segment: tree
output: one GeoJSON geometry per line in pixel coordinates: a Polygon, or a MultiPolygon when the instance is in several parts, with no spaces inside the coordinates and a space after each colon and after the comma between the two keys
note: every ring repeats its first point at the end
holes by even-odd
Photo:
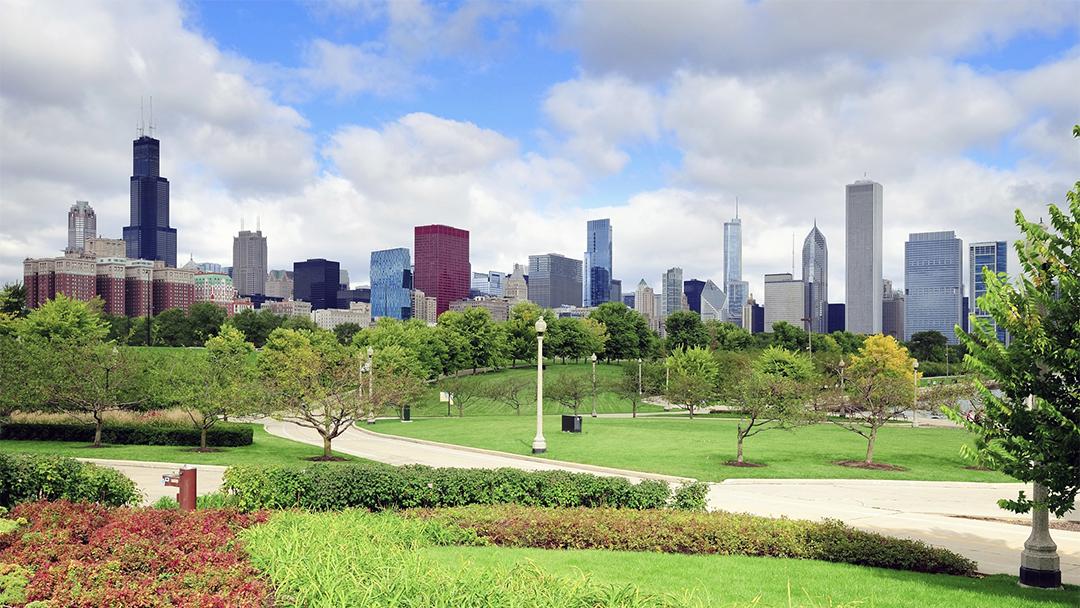
{"type": "Polygon", "coordinates": [[[273,330],[259,356],[259,367],[269,413],[273,418],[289,421],[318,432],[323,440],[323,460],[332,460],[332,440],[344,433],[369,407],[359,389],[361,380],[359,371],[364,361],[356,348],[341,346],[330,332],[287,329],[283,327],[273,330]]]}
{"type": "Polygon", "coordinates": [[[526,377],[509,375],[504,378],[490,382],[485,385],[484,396],[487,398],[507,406],[514,410],[515,414],[520,415],[522,406],[531,401],[535,396],[532,390],[533,382],[526,377]]]}
{"type": "MultiPolygon", "coordinates": [[[[1017,281],[984,270],[987,291],[977,305],[1012,337],[1007,347],[997,340],[996,328],[985,319],[976,318],[970,333],[956,330],[969,352],[965,362],[988,380],[974,380],[983,405],[981,416],[969,418],[954,410],[947,410],[950,417],[977,435],[976,449],[970,455],[1017,479],[1040,484],[1046,491],[1046,501],[1038,501],[1021,491],[1016,499],[999,501],[1002,507],[1021,513],[1036,508],[1046,508],[1059,516],[1074,508],[1080,482],[1080,389],[1080,310],[1080,180],[1067,195],[1067,210],[1049,204],[1050,225],[1028,221],[1018,209],[1014,217],[1023,237],[1016,246],[1022,272],[1017,281]],[[990,391],[989,382],[996,383],[997,391],[990,391]]],[[[1080,126],[1076,126],[1073,135],[1080,138],[1080,126]]]]}
{"type": "Polygon", "coordinates": [[[829,334],[837,343],[843,355],[850,355],[858,352],[862,347],[866,336],[845,331],[837,331],[829,334]]]}
{"type": "Polygon", "coordinates": [[[778,321],[773,324],[770,344],[794,352],[802,351],[807,349],[808,341],[808,333],[803,329],[796,326],[792,325],[785,321],[778,321]]]}
{"type": "Polygon", "coordinates": [[[516,365],[516,361],[535,361],[537,341],[535,330],[535,323],[542,314],[550,330],[557,319],[551,311],[542,309],[533,302],[521,302],[512,306],[509,319],[505,324],[507,350],[506,355],[511,361],[511,365],[516,365]]]}
{"type": "Polygon", "coordinates": [[[691,311],[676,311],[669,315],[664,321],[666,333],[666,348],[670,353],[678,349],[703,348],[708,345],[709,337],[698,314],[691,311]]]}
{"type": "Polygon", "coordinates": [[[574,415],[578,414],[580,408],[592,393],[591,379],[584,374],[568,372],[557,375],[550,386],[546,391],[547,396],[558,403],[563,407],[570,409],[574,415]]]}
{"type": "Polygon", "coordinates": [[[285,318],[280,327],[287,329],[307,331],[312,332],[322,331],[308,316],[289,316],[285,318]]]}
{"type": "Polygon", "coordinates": [[[0,291],[0,313],[4,313],[17,317],[25,317],[28,312],[26,305],[26,288],[24,284],[19,282],[5,284],[0,291]]]}
{"type": "Polygon", "coordinates": [[[75,344],[98,343],[105,339],[109,329],[97,313],[87,303],[59,294],[56,297],[30,312],[20,326],[20,332],[25,338],[44,341],[50,343],[75,344]]]}
{"type": "Polygon", "coordinates": [[[368,395],[372,410],[368,416],[372,416],[377,412],[393,409],[398,413],[399,418],[403,418],[404,408],[417,402],[426,392],[425,372],[415,354],[400,346],[392,345],[374,352],[372,394],[368,395]]]}
{"type": "Polygon", "coordinates": [[[649,329],[644,317],[621,302],[604,302],[595,309],[588,317],[604,325],[607,337],[603,352],[597,354],[608,360],[627,360],[649,355],[650,336],[654,335],[649,329]]]}
{"type": "MultiPolygon", "coordinates": [[[[443,379],[439,384],[440,390],[447,392],[450,397],[450,404],[457,408],[460,417],[464,417],[464,409],[479,398],[484,396],[485,392],[483,386],[477,377],[458,377],[454,376],[443,379]]],[[[449,415],[449,404],[448,406],[448,417],[449,415]]]]}
{"type": "Polygon", "coordinates": [[[607,388],[623,399],[630,403],[632,410],[632,417],[636,418],[639,405],[645,395],[645,385],[644,370],[642,369],[639,377],[639,363],[635,362],[627,362],[622,365],[622,372],[618,379],[610,383],[607,388]]]}
{"type": "Polygon", "coordinates": [[[667,358],[670,378],[666,392],[667,399],[672,403],[683,406],[687,409],[692,420],[696,410],[715,400],[719,371],[716,361],[706,349],[696,347],[688,349],[678,349],[667,358]]]}
{"type": "Polygon", "coordinates": [[[355,335],[363,329],[358,323],[345,322],[347,323],[340,323],[332,329],[339,342],[343,345],[351,344],[355,335]]]}
{"type": "MultiPolygon", "coordinates": [[[[564,364],[568,358],[576,360],[587,356],[593,352],[589,350],[590,338],[580,319],[565,317],[556,319],[549,325],[545,340],[545,352],[553,359],[561,358],[564,364]]],[[[535,340],[533,348],[535,358],[535,340]]]]}
{"type": "Polygon", "coordinates": [[[873,465],[873,452],[878,430],[892,418],[913,406],[915,380],[913,362],[906,349],[890,336],[874,335],[866,338],[863,346],[848,368],[846,388],[850,398],[849,417],[833,422],[867,439],[865,465],[873,465]]]}
{"type": "Polygon", "coordinates": [[[247,340],[253,343],[257,348],[261,348],[265,343],[270,333],[275,329],[281,326],[286,317],[274,313],[266,307],[257,312],[250,309],[243,310],[229,319],[228,323],[243,332],[247,340]]]}
{"type": "Polygon", "coordinates": [[[711,350],[734,351],[746,350],[753,345],[752,335],[747,331],[730,322],[723,322],[711,320],[704,323],[704,328],[708,338],[708,346],[711,350]]]}
{"type": "Polygon", "coordinates": [[[31,411],[45,406],[44,396],[47,383],[43,345],[35,341],[19,339],[16,326],[9,326],[8,322],[13,320],[15,325],[20,322],[8,313],[0,313],[0,428],[7,422],[12,414],[17,411],[31,411]]]}
{"type": "Polygon", "coordinates": [[[443,327],[452,334],[461,338],[465,348],[463,354],[466,366],[471,368],[474,372],[480,368],[492,366],[500,353],[501,347],[496,340],[497,334],[488,311],[482,308],[471,307],[461,311],[448,311],[439,317],[438,325],[443,327]]]}
{"type": "Polygon", "coordinates": [[[211,302],[196,302],[188,309],[188,318],[191,335],[191,341],[189,345],[205,345],[210,338],[217,335],[227,319],[226,310],[221,306],[211,302]]]}
{"type": "Polygon", "coordinates": [[[207,340],[205,352],[197,352],[185,358],[167,357],[155,368],[160,393],[168,402],[184,411],[200,434],[200,451],[210,451],[207,442],[207,433],[215,424],[231,415],[235,417],[255,412],[254,368],[251,357],[255,347],[245,340],[244,334],[234,327],[225,325],[219,334],[207,340]]]}
{"type": "Polygon", "coordinates": [[[931,330],[927,331],[915,332],[907,344],[908,350],[911,356],[920,361],[945,361],[945,348],[947,344],[947,337],[938,331],[931,330]]]}
{"type": "Polygon", "coordinates": [[[157,332],[153,343],[174,347],[189,346],[195,344],[190,320],[181,308],[172,308],[162,312],[156,316],[154,320],[157,332]]]}
{"type": "Polygon", "coordinates": [[[776,429],[789,430],[813,421],[815,417],[805,404],[808,391],[808,383],[813,375],[813,366],[807,356],[775,347],[769,347],[754,362],[751,371],[741,383],[738,401],[741,415],[737,430],[737,455],[735,464],[744,465],[743,452],[745,439],[762,432],[776,429]]]}

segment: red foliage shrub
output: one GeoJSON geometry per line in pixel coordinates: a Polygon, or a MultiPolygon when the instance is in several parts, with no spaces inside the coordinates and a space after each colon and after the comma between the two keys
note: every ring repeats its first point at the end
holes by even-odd
{"type": "Polygon", "coordinates": [[[266,580],[251,566],[234,533],[238,530],[266,520],[265,513],[242,514],[229,510],[207,510],[191,511],[122,508],[111,509],[96,504],[63,502],[22,503],[12,515],[28,519],[28,527],[0,537],[0,562],[21,564],[34,571],[26,590],[28,601],[49,600],[55,608],[118,606],[134,608],[168,606],[201,608],[272,606],[272,592],[266,580]]]}

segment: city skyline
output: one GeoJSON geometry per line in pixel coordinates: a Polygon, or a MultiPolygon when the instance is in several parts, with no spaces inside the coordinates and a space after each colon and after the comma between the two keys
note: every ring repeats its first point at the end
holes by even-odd
{"type": "MultiPolygon", "coordinates": [[[[1077,152],[1068,132],[1080,92],[1061,85],[1079,65],[1077,28],[1067,19],[1070,4],[1049,2],[1038,12],[1021,3],[995,3],[992,9],[890,6],[881,10],[930,36],[850,35],[879,20],[861,12],[840,18],[830,5],[818,9],[831,26],[784,38],[785,44],[764,51],[747,43],[794,19],[799,10],[747,4],[719,21],[692,5],[672,10],[642,2],[637,18],[660,14],[683,30],[736,27],[741,36],[709,36],[709,52],[685,52],[667,28],[623,53],[619,36],[601,35],[596,8],[500,7],[471,21],[456,7],[418,5],[437,35],[449,35],[450,24],[519,26],[523,35],[502,40],[478,33],[476,50],[445,44],[446,56],[410,59],[392,72],[412,84],[378,90],[359,67],[365,42],[396,41],[375,54],[389,68],[407,56],[399,41],[417,33],[410,23],[379,8],[361,27],[356,10],[277,5],[268,13],[291,10],[298,26],[291,43],[260,47],[260,28],[273,26],[275,14],[241,37],[242,5],[169,4],[135,12],[87,2],[62,13],[42,4],[11,7],[20,13],[0,27],[12,45],[2,98],[21,121],[5,125],[4,157],[22,160],[1,166],[0,280],[20,280],[22,258],[56,255],[64,244],[60,215],[75,200],[88,200],[97,213],[99,234],[117,239],[128,222],[128,161],[141,99],[154,98],[156,132],[166,148],[161,171],[171,180],[171,227],[178,229],[177,250],[203,261],[228,262],[230,238],[240,217],[261,216],[269,244],[268,268],[289,269],[294,261],[317,257],[339,260],[357,278],[367,276],[369,252],[405,244],[412,226],[442,221],[471,230],[474,267],[508,272],[532,253],[580,253],[580,226],[590,218],[607,217],[620,228],[613,253],[626,288],[677,264],[691,277],[719,279],[725,262],[716,241],[736,196],[742,201],[744,277],[760,300],[764,274],[786,269],[790,234],[808,231],[814,216],[832,249],[831,300],[844,292],[843,186],[864,175],[889,189],[884,219],[883,275],[901,281],[904,239],[911,232],[953,230],[967,242],[1014,240],[1013,208],[1035,217],[1068,186],[1077,152]],[[65,26],[81,44],[18,35],[11,23],[65,26]],[[75,68],[87,56],[105,68],[91,74],[75,68]],[[717,115],[715,99],[729,99],[732,111],[717,115]],[[106,31],[126,32],[125,44],[112,44],[106,31]],[[198,60],[178,67],[177,52],[198,60]],[[89,13],[108,27],[91,29],[89,13]],[[870,119],[887,113],[889,125],[870,119]]],[[[632,21],[626,14],[609,15],[611,32],[623,32],[632,21]]]]}

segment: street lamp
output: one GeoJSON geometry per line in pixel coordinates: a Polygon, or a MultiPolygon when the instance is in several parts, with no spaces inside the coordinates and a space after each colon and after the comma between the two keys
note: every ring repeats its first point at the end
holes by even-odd
{"type": "MultiPolygon", "coordinates": [[[[1060,557],[1057,552],[1057,545],[1050,536],[1049,523],[1049,513],[1046,506],[1033,506],[1032,511],[1032,522],[1031,533],[1025,542],[1021,557],[1019,581],[1022,586],[1042,588],[1059,588],[1061,584],[1060,557]]],[[[1036,480],[1033,484],[1033,500],[1037,503],[1045,502],[1047,498],[1047,488],[1036,480]]],[[[1035,409],[1035,395],[1029,395],[1025,400],[1028,409],[1035,409]]]]}
{"type": "Polygon", "coordinates": [[[917,397],[918,383],[918,371],[919,363],[917,359],[913,359],[913,396],[912,419],[912,426],[913,428],[918,426],[916,418],[917,397]]]}
{"type": "Polygon", "coordinates": [[[373,347],[369,345],[367,348],[368,362],[367,360],[368,378],[368,395],[371,405],[369,409],[369,416],[367,422],[369,424],[375,424],[375,403],[373,391],[373,357],[374,351],[373,347]]]}
{"type": "Polygon", "coordinates": [[[532,445],[532,454],[541,454],[546,452],[546,441],[543,435],[543,346],[543,336],[546,329],[546,323],[542,316],[535,322],[535,327],[538,347],[537,354],[537,386],[536,433],[532,445]]]}
{"type": "Polygon", "coordinates": [[[642,382],[642,358],[639,357],[637,360],[638,364],[638,386],[639,396],[643,395],[642,382]]]}
{"type": "Polygon", "coordinates": [[[591,417],[597,417],[596,404],[596,368],[597,356],[594,352],[590,358],[592,365],[592,410],[591,417]]]}

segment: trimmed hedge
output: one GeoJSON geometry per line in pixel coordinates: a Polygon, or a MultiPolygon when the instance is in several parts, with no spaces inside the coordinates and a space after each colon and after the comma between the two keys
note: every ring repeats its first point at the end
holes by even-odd
{"type": "Polygon", "coordinates": [[[976,566],[974,562],[948,550],[932,547],[922,542],[885,536],[852,528],[837,520],[817,522],[722,512],[694,513],[666,510],[636,511],[608,509],[559,509],[502,505],[498,506],[473,506],[445,509],[424,509],[409,511],[406,515],[462,527],[499,546],[551,549],[596,549],[674,553],[759,556],[808,559],[928,573],[974,575],[976,566]]]}
{"type": "MultiPolygon", "coordinates": [[[[105,424],[102,430],[102,442],[107,444],[195,446],[200,446],[200,431],[192,426],[181,426],[150,423],[140,424],[118,424],[105,424]]],[[[81,423],[8,423],[0,427],[0,440],[38,440],[47,441],[92,442],[94,437],[94,425],[81,423]]],[[[221,447],[249,446],[253,441],[253,427],[247,424],[217,423],[207,433],[208,446],[221,447]]]]}
{"type": "Polygon", "coordinates": [[[43,500],[51,501],[64,499],[79,502],[96,502],[109,506],[122,506],[136,504],[140,499],[140,495],[133,481],[115,470],[96,466],[70,458],[31,454],[0,454],[0,507],[10,507],[19,503],[43,500]]]}
{"type": "Polygon", "coordinates": [[[475,469],[437,468],[415,465],[397,467],[375,463],[341,463],[337,464],[317,464],[301,467],[262,466],[234,466],[226,471],[222,489],[234,498],[236,507],[242,510],[299,508],[320,511],[360,508],[376,511],[424,507],[446,507],[476,504],[497,504],[510,503],[541,506],[608,507],[636,509],[683,508],[704,508],[704,493],[696,488],[705,484],[691,484],[673,492],[667,483],[648,480],[635,484],[623,478],[559,471],[523,471],[515,469],[475,469]]]}

